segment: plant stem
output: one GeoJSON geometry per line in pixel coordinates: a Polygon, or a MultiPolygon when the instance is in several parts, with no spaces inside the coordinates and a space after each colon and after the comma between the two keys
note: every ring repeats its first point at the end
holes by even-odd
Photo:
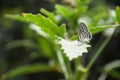
{"type": "Polygon", "coordinates": [[[116,27],[116,29],[112,35],[108,37],[107,38],[101,45],[93,57],[90,61],[86,68],[87,70],[85,74],[84,72],[84,74],[81,78],[81,80],[86,80],[86,76],[87,77],[92,66],[100,54],[108,43],[111,39],[117,29],[116,27]]]}
{"type": "Polygon", "coordinates": [[[109,37],[104,41],[95,54],[89,63],[86,68],[87,70],[85,74],[84,72],[84,74],[81,78],[81,80],[86,80],[86,76],[87,77],[92,66],[98,57],[105,47],[110,40],[111,38],[111,36],[109,37]]]}
{"type": "Polygon", "coordinates": [[[111,36],[108,36],[106,40],[104,41],[95,54],[87,66],[87,72],[89,72],[89,71],[96,60],[105,47],[111,39],[115,33],[117,29],[117,26],[111,36]]]}
{"type": "Polygon", "coordinates": [[[83,67],[81,63],[81,59],[78,59],[81,57],[79,57],[74,60],[75,66],[75,67],[74,80],[79,80],[81,76],[80,74],[84,74],[83,73],[80,68],[83,67]]]}
{"type": "Polygon", "coordinates": [[[112,37],[112,35],[110,36],[104,41],[95,54],[89,63],[87,67],[87,71],[89,71],[96,60],[105,47],[111,39],[112,37]]]}
{"type": "Polygon", "coordinates": [[[68,71],[68,67],[64,60],[63,56],[60,50],[58,50],[57,53],[58,60],[62,69],[63,72],[65,76],[66,80],[71,80],[71,78],[70,71],[68,71]]]}

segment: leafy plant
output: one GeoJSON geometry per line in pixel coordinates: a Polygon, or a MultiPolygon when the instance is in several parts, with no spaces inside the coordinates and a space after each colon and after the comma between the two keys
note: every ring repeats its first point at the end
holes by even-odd
{"type": "MultiPolygon", "coordinates": [[[[77,56],[79,58],[74,59],[73,61],[75,64],[75,70],[72,70],[71,68],[71,64],[68,58],[64,53],[64,50],[60,48],[61,46],[57,43],[62,39],[66,39],[66,38],[70,40],[75,36],[77,36],[77,33],[80,20],[87,23],[88,25],[88,27],[93,36],[98,33],[103,31],[109,28],[118,28],[119,24],[120,11],[118,6],[115,12],[116,13],[115,17],[110,14],[102,9],[103,10],[98,11],[98,8],[88,10],[89,6],[87,5],[90,4],[91,0],[76,0],[76,4],[75,8],[69,7],[71,6],[61,5],[57,5],[55,6],[55,10],[54,12],[50,12],[42,8],[41,10],[40,10],[42,14],[36,14],[36,15],[29,13],[23,13],[23,15],[5,15],[8,17],[14,19],[19,20],[23,22],[26,22],[34,24],[31,29],[34,29],[37,33],[35,34],[38,34],[43,37],[41,37],[37,39],[41,42],[40,43],[41,48],[42,46],[43,52],[50,53],[45,50],[47,50],[51,52],[49,55],[55,55],[53,56],[47,56],[51,59],[49,60],[52,61],[56,64],[53,64],[51,68],[50,64],[38,64],[34,65],[34,64],[27,66],[18,67],[17,69],[14,69],[9,72],[2,75],[1,80],[3,80],[14,77],[19,75],[28,74],[34,72],[38,72],[44,71],[55,70],[60,72],[64,74],[66,80],[86,80],[90,70],[92,66],[98,57],[105,47],[112,37],[114,33],[106,39],[99,47],[95,54],[86,67],[84,67],[81,61],[81,57],[77,56]],[[64,19],[69,22],[67,24],[63,23],[61,25],[61,21],[64,20],[64,19]],[[93,13],[91,12],[95,11],[99,13],[100,14],[93,13]],[[111,20],[112,18],[112,22],[108,22],[110,18],[111,20]],[[59,14],[60,19],[57,19],[57,17],[59,14]],[[51,48],[55,54],[52,54],[52,53],[51,48]],[[50,48],[50,49],[46,49],[46,48],[50,48]]],[[[78,37],[75,37],[74,40],[76,39],[76,41],[78,37]]]]}

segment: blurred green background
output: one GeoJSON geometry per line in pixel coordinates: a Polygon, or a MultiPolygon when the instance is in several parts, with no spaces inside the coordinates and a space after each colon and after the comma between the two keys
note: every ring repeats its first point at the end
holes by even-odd
{"type": "MultiPolygon", "coordinates": [[[[17,68],[22,66],[25,67],[32,65],[32,67],[31,68],[27,68],[28,70],[22,71],[26,73],[24,74],[16,74],[19,75],[11,78],[11,77],[7,80],[56,80],[64,78],[64,77],[60,70],[58,66],[52,67],[50,68],[52,69],[45,70],[48,68],[43,66],[47,64],[51,65],[54,64],[58,64],[57,61],[55,52],[52,46],[54,46],[49,42],[51,41],[47,40],[43,37],[37,34],[28,27],[30,25],[29,24],[7,18],[6,19],[5,14],[19,14],[21,15],[23,13],[31,13],[35,14],[40,13],[40,8],[44,8],[49,11],[54,11],[55,8],[53,7],[57,4],[68,5],[68,3],[65,3],[65,0],[0,0],[0,76],[5,73],[13,69],[17,69],[17,68]],[[42,69],[39,69],[41,65],[39,65],[39,63],[43,64],[41,68],[42,69]],[[30,74],[29,71],[30,70],[31,70],[30,74]]],[[[100,72],[95,69],[97,69],[112,61],[120,59],[120,30],[119,33],[115,36],[112,39],[105,49],[100,56],[97,60],[92,69],[89,78],[88,76],[88,80],[97,80],[98,76],[99,76],[100,72]]],[[[101,4],[103,4],[111,9],[115,9],[115,7],[120,5],[120,0],[93,0],[89,6],[89,8],[92,8],[97,6],[101,4]]],[[[93,40],[90,44],[94,47],[96,43],[105,38],[102,34],[103,33],[99,33],[95,35],[94,34],[93,40]]],[[[93,55],[91,50],[91,52],[86,56],[87,55],[83,55],[85,65],[90,60],[93,55]]],[[[117,79],[111,76],[108,76],[106,80],[115,80],[117,79]]],[[[120,71],[120,68],[116,70],[120,71]]],[[[63,22],[64,22],[68,23],[64,20],[63,22]]],[[[20,72],[19,69],[18,72],[20,72]]]]}

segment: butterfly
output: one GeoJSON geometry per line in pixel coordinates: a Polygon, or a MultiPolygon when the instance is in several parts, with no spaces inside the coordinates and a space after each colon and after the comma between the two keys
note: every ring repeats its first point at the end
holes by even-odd
{"type": "Polygon", "coordinates": [[[78,35],[78,41],[82,43],[87,43],[91,41],[92,39],[92,35],[88,29],[88,28],[85,23],[81,22],[80,25],[78,35]]]}

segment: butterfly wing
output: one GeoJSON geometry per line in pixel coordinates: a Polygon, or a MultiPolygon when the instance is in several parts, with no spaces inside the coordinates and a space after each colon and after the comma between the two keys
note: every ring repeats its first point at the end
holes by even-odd
{"type": "Polygon", "coordinates": [[[84,23],[80,23],[79,32],[78,34],[79,36],[78,40],[81,42],[85,42],[85,43],[89,42],[92,38],[92,36],[87,27],[84,23]]]}

